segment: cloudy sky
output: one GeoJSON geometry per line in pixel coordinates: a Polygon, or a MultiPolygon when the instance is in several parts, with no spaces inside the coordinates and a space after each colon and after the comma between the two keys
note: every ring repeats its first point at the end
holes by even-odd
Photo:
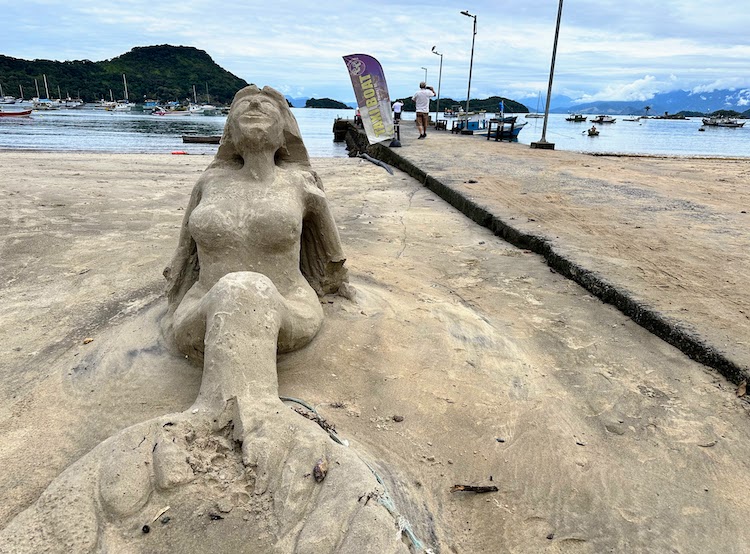
{"type": "MultiPolygon", "coordinates": [[[[441,96],[466,99],[473,19],[460,14],[463,9],[478,17],[471,90],[472,99],[498,95],[520,100],[536,98],[539,91],[546,93],[559,0],[430,1],[420,0],[341,1],[279,0],[145,2],[141,0],[121,0],[113,2],[60,2],[56,0],[4,1],[0,54],[23,59],[82,60],[100,61],[121,55],[134,47],[162,44],[193,46],[205,51],[222,67],[249,82],[274,87],[294,97],[329,97],[348,102],[355,100],[342,55],[367,52],[383,64],[392,98],[411,95],[427,71],[427,80],[437,88],[440,57],[431,53],[433,45],[443,54],[441,96]]],[[[553,92],[583,101],[606,100],[648,100],[655,93],[679,89],[699,91],[750,87],[750,4],[745,0],[564,0],[553,92]]]]}

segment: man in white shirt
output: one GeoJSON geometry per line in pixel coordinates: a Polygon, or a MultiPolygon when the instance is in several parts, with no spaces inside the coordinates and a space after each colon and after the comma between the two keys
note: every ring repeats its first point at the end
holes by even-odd
{"type": "Polygon", "coordinates": [[[434,87],[428,85],[424,82],[420,82],[420,90],[415,93],[413,97],[416,107],[416,124],[419,134],[419,139],[422,139],[426,138],[426,132],[429,122],[429,99],[435,95],[434,87]]]}
{"type": "Polygon", "coordinates": [[[394,116],[394,123],[400,123],[402,109],[404,104],[401,100],[397,100],[393,103],[392,107],[394,116]]]}

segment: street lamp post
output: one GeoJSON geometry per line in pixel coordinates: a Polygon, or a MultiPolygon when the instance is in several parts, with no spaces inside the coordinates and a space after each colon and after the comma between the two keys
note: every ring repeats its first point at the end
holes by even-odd
{"type": "Polygon", "coordinates": [[[422,67],[420,68],[424,70],[424,81],[426,84],[427,80],[427,69],[426,67],[422,67]]]}
{"type": "Polygon", "coordinates": [[[442,72],[443,54],[436,51],[436,46],[432,46],[432,53],[436,55],[440,56],[439,75],[438,87],[436,105],[435,115],[435,119],[436,125],[438,120],[439,106],[440,96],[441,80],[442,72]]]}
{"type": "Polygon", "coordinates": [[[545,109],[542,135],[539,141],[530,143],[530,148],[545,149],[549,149],[554,150],[554,143],[547,142],[546,138],[546,134],[549,112],[552,88],[554,70],[559,33],[563,4],[563,0],[559,0],[559,4],[552,54],[548,88],[545,109]]]}
{"type": "Polygon", "coordinates": [[[471,52],[469,76],[467,94],[466,109],[467,115],[469,111],[471,76],[472,78],[473,60],[475,38],[477,31],[477,16],[469,13],[469,12],[465,10],[460,12],[463,15],[473,18],[473,31],[471,52]]]}

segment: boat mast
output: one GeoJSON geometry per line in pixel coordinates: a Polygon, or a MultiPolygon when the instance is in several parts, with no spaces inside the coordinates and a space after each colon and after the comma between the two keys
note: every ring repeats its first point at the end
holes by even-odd
{"type": "Polygon", "coordinates": [[[45,87],[46,96],[44,97],[47,99],[49,99],[49,94],[48,85],[46,77],[46,74],[43,74],[44,83],[45,87]]]}
{"type": "Polygon", "coordinates": [[[4,98],[4,94],[1,83],[0,85],[0,98],[4,98]]]}
{"type": "Polygon", "coordinates": [[[207,103],[210,104],[210,98],[208,86],[208,84],[206,81],[206,89],[207,103]]]}
{"type": "Polygon", "coordinates": [[[128,101],[128,92],[126,78],[125,74],[123,72],[124,91],[124,97],[126,104],[128,101]]]}
{"type": "Polygon", "coordinates": [[[22,100],[24,99],[24,95],[22,86],[23,85],[19,84],[20,94],[20,99],[22,100]]]}
{"type": "Polygon", "coordinates": [[[192,86],[193,90],[194,98],[194,103],[197,104],[197,97],[195,85],[192,86]]]}
{"type": "Polygon", "coordinates": [[[35,77],[35,84],[36,90],[37,98],[38,100],[40,96],[38,84],[38,81],[35,77]]]}

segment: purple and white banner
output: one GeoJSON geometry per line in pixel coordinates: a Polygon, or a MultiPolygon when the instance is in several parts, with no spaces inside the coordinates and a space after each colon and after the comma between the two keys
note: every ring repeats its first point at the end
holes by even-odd
{"type": "Polygon", "coordinates": [[[384,73],[380,64],[375,58],[364,54],[353,54],[343,57],[349,73],[365,131],[370,143],[375,143],[393,139],[394,133],[393,118],[388,90],[384,73]]]}

